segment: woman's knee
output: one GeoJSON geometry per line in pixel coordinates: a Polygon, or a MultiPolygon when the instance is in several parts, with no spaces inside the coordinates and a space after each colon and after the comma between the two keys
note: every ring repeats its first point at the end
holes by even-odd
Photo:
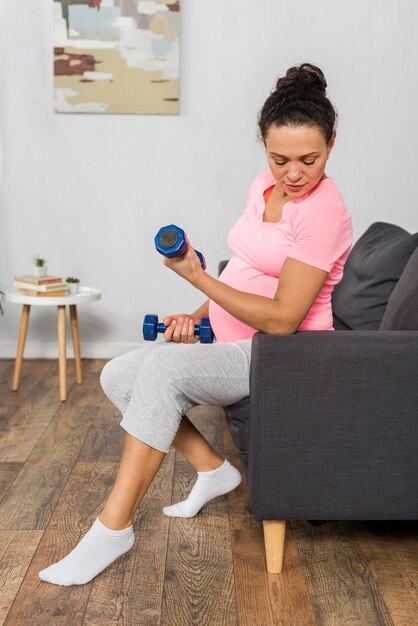
{"type": "Polygon", "coordinates": [[[122,411],[129,402],[135,380],[140,369],[147,350],[142,348],[114,358],[105,365],[100,376],[100,382],[103,390],[107,397],[122,411]]]}
{"type": "Polygon", "coordinates": [[[100,383],[103,390],[107,397],[111,396],[114,389],[116,385],[116,381],[119,377],[118,368],[114,362],[117,359],[113,359],[104,366],[100,375],[100,383]]]}

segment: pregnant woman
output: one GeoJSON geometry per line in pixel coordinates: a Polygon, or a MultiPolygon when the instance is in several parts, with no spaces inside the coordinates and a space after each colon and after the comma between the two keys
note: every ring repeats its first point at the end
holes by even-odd
{"type": "Polygon", "coordinates": [[[91,580],[117,558],[131,549],[135,541],[133,522],[135,512],[171,445],[196,468],[197,480],[187,500],[164,508],[164,513],[169,516],[192,517],[210,500],[234,489],[241,480],[239,471],[216,453],[185,415],[195,405],[230,405],[249,395],[249,378],[252,336],[258,331],[279,335],[293,334],[297,330],[332,330],[331,292],[342,277],[343,269],[352,241],[351,219],[335,182],[326,175],[325,167],[335,142],[336,113],[326,94],[326,80],[321,70],[310,63],[288,69],[264,104],[259,116],[259,132],[265,148],[269,170],[259,173],[250,187],[244,212],[230,232],[228,242],[233,256],[218,280],[202,270],[199,260],[191,245],[183,257],[163,260],[165,264],[206,296],[206,302],[191,315],[173,315],[166,318],[165,342],[144,347],[112,360],[103,369],[101,380],[104,391],[123,415],[121,425],[126,431],[123,453],[114,486],[100,514],[88,532],[68,555],[39,573],[42,580],[59,585],[84,584],[91,580]],[[193,325],[209,315],[216,339],[214,344],[197,344],[193,325]]]}

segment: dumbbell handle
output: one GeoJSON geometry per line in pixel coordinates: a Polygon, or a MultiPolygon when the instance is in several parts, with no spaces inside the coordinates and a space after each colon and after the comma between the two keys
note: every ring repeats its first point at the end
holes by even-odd
{"type": "MultiPolygon", "coordinates": [[[[160,333],[164,333],[168,327],[163,323],[158,323],[157,326],[157,332],[160,333]]],[[[200,325],[196,325],[195,323],[194,328],[194,334],[198,336],[200,336],[200,325]]]]}

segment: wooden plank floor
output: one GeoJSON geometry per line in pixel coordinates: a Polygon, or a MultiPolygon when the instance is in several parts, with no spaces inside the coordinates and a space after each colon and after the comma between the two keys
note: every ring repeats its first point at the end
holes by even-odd
{"type": "MultiPolygon", "coordinates": [[[[266,574],[262,525],[254,520],[248,506],[245,480],[235,491],[208,504],[195,519],[174,519],[163,516],[162,506],[186,497],[196,477],[190,465],[173,450],[167,455],[137,514],[135,531],[137,536],[135,547],[89,584],[78,587],[61,588],[39,581],[37,571],[64,555],[81,538],[98,514],[114,480],[124,436],[119,424],[120,416],[100,389],[99,376],[105,361],[94,360],[84,361],[84,385],[75,384],[74,363],[69,363],[67,403],[60,403],[57,362],[44,360],[24,361],[20,392],[9,391],[14,362],[0,360],[0,626],[116,626],[278,626],[369,626],[378,625],[413,626],[418,623],[418,522],[335,522],[313,527],[305,521],[287,523],[284,574],[266,574]]],[[[189,415],[216,449],[240,468],[240,462],[219,408],[197,407],[189,415]]]]}

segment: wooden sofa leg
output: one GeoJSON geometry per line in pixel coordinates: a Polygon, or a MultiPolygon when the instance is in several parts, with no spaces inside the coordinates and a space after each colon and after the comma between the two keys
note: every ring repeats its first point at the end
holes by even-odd
{"type": "Polygon", "coordinates": [[[268,572],[277,574],[282,572],[283,566],[283,561],[285,537],[285,532],[286,520],[269,520],[263,522],[265,548],[267,567],[268,572]]]}

